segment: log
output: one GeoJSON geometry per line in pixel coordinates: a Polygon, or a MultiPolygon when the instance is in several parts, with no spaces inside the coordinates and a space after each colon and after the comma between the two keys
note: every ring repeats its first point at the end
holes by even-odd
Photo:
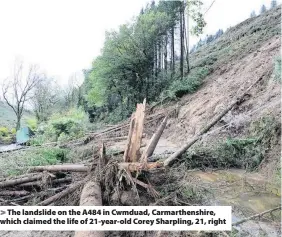
{"type": "Polygon", "coordinates": [[[148,157],[150,157],[153,153],[162,134],[165,128],[167,121],[168,117],[165,117],[163,121],[159,127],[158,128],[156,132],[155,132],[150,140],[150,141],[142,155],[141,160],[141,162],[147,162],[148,157]]]}
{"type": "MultiPolygon", "coordinates": [[[[41,186],[42,184],[43,183],[39,181],[36,181],[32,182],[24,183],[17,186],[22,187],[38,186],[41,186]]],[[[58,184],[67,182],[71,182],[72,180],[72,178],[71,177],[68,177],[64,178],[52,180],[52,184],[58,184]]]]}
{"type": "Polygon", "coordinates": [[[75,183],[64,190],[63,191],[56,194],[37,204],[39,206],[46,206],[64,197],[69,194],[70,194],[79,188],[88,181],[86,180],[88,179],[83,179],[85,180],[80,181],[76,183],[75,183]]]}
{"type": "Polygon", "coordinates": [[[31,176],[24,177],[17,179],[8,180],[0,182],[0,188],[2,188],[16,185],[29,182],[38,180],[42,178],[43,176],[43,174],[39,174],[35,175],[32,174],[31,176]]]}
{"type": "Polygon", "coordinates": [[[4,191],[0,191],[0,196],[25,196],[30,194],[30,192],[23,190],[19,191],[15,191],[5,190],[4,191]]]}
{"type": "Polygon", "coordinates": [[[159,162],[149,163],[130,162],[129,162],[123,162],[118,164],[119,169],[123,169],[127,170],[131,172],[140,171],[144,171],[152,169],[159,168],[163,167],[163,164],[159,162]]]}
{"type": "Polygon", "coordinates": [[[278,207],[271,209],[255,215],[245,218],[232,224],[232,226],[236,226],[250,220],[257,218],[259,218],[266,214],[271,213],[274,211],[279,210],[281,210],[281,206],[278,206],[278,207]]]}
{"type": "Polygon", "coordinates": [[[164,165],[165,167],[170,165],[180,156],[196,142],[206,133],[223,117],[236,105],[237,105],[241,104],[244,100],[245,97],[254,85],[255,85],[260,81],[262,80],[263,76],[257,80],[246,90],[244,92],[241,96],[239,96],[223,111],[217,116],[202,130],[199,133],[192,141],[190,141],[182,146],[181,148],[169,157],[164,161],[164,165]]]}
{"type": "MultiPolygon", "coordinates": [[[[88,181],[83,188],[80,200],[80,206],[102,206],[102,198],[100,185],[96,182],[92,181],[88,181]]],[[[105,235],[103,231],[76,231],[74,237],[104,237],[105,235]]]]}
{"type": "Polygon", "coordinates": [[[85,172],[89,171],[90,167],[83,164],[65,164],[63,165],[59,165],[41,166],[37,166],[31,167],[30,166],[29,171],[35,171],[39,172],[44,171],[55,172],[60,171],[64,172],[68,171],[79,172],[85,172]]]}

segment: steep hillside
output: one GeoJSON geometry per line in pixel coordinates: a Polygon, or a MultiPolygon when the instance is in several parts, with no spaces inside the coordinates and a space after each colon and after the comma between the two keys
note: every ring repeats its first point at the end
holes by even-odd
{"type": "MultiPolygon", "coordinates": [[[[239,95],[257,80],[262,78],[259,84],[254,87],[250,92],[248,98],[239,106],[230,111],[214,128],[211,132],[202,139],[202,145],[213,144],[220,141],[225,141],[229,138],[241,138],[247,136],[251,125],[255,122],[265,118],[272,118],[280,124],[280,116],[281,112],[280,101],[281,97],[280,90],[281,84],[274,79],[274,64],[277,57],[280,53],[281,41],[280,43],[281,11],[281,6],[255,18],[249,19],[230,29],[220,38],[215,42],[202,48],[192,55],[192,63],[193,67],[204,66],[208,65],[213,71],[205,80],[204,85],[195,93],[185,96],[176,104],[167,104],[156,110],[168,109],[178,107],[178,117],[170,120],[166,132],[166,137],[177,145],[181,145],[186,141],[191,139],[209,122],[222,111],[239,95]]],[[[279,159],[280,142],[278,140],[265,155],[270,158],[269,163],[274,163],[271,167],[275,167],[279,159]]],[[[274,174],[269,168],[269,175],[274,174]]],[[[280,136],[280,131],[277,131],[277,135],[280,136]]]]}

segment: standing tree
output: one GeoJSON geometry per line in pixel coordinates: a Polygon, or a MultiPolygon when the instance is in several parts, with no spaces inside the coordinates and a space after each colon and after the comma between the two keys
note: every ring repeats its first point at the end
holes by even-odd
{"type": "Polygon", "coordinates": [[[256,15],[255,11],[252,11],[250,15],[250,18],[256,17],[256,15]]]}
{"type": "Polygon", "coordinates": [[[34,90],[34,94],[32,99],[32,103],[33,107],[36,117],[39,122],[46,121],[55,109],[55,107],[58,103],[60,98],[59,97],[60,93],[59,92],[58,86],[54,81],[54,80],[47,78],[43,80],[35,86],[34,90]]]}
{"type": "Polygon", "coordinates": [[[3,97],[8,106],[12,108],[16,116],[16,130],[19,130],[21,125],[21,120],[26,102],[30,100],[33,94],[33,90],[36,86],[36,85],[42,81],[44,75],[38,72],[38,67],[33,65],[30,66],[26,76],[24,76],[23,63],[21,62],[16,62],[14,67],[14,71],[12,77],[4,82],[2,86],[2,91],[3,97]]]}
{"type": "Polygon", "coordinates": [[[277,5],[277,0],[272,0],[271,3],[271,9],[276,7],[277,5]]]}
{"type": "Polygon", "coordinates": [[[265,13],[267,9],[266,9],[265,5],[262,5],[261,9],[260,10],[260,14],[261,14],[265,13]]]}

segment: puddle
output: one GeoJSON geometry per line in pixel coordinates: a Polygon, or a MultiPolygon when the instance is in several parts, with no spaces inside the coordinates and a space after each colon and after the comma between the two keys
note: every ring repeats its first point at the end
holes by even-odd
{"type": "MultiPolygon", "coordinates": [[[[189,174],[194,177],[198,177],[197,181],[199,184],[204,186],[211,190],[213,197],[208,201],[210,205],[228,205],[232,206],[232,219],[233,223],[245,218],[274,208],[281,205],[281,191],[280,187],[275,187],[265,181],[263,177],[256,173],[247,173],[242,170],[229,170],[209,172],[196,171],[189,174]],[[273,190],[277,190],[274,193],[273,190]]],[[[267,236],[271,237],[280,236],[281,211],[277,210],[271,214],[273,215],[268,214],[259,219],[246,222],[234,228],[239,232],[239,236],[267,236]]]]}

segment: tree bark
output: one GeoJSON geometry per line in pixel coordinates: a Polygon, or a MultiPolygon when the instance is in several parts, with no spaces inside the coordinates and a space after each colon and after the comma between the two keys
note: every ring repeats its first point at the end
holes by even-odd
{"type": "Polygon", "coordinates": [[[166,116],[163,121],[160,126],[159,126],[157,130],[153,135],[150,141],[142,155],[141,162],[147,162],[148,157],[150,157],[153,153],[162,134],[165,128],[167,121],[168,118],[166,116]]]}
{"type": "Polygon", "coordinates": [[[44,174],[40,174],[36,175],[33,175],[17,179],[8,180],[0,182],[0,188],[2,188],[16,185],[29,182],[41,179],[43,175],[44,174]]]}
{"type": "Polygon", "coordinates": [[[29,171],[38,171],[36,172],[47,171],[53,172],[62,171],[66,171],[81,172],[85,172],[89,171],[90,167],[82,164],[66,164],[64,165],[59,165],[41,166],[35,166],[30,168],[29,171]]]}
{"type": "MultiPolygon", "coordinates": [[[[81,197],[80,200],[80,206],[102,206],[102,198],[100,185],[96,182],[90,181],[86,183],[82,191],[81,197]]],[[[74,237],[104,237],[105,235],[103,231],[76,231],[74,237]]]]}

